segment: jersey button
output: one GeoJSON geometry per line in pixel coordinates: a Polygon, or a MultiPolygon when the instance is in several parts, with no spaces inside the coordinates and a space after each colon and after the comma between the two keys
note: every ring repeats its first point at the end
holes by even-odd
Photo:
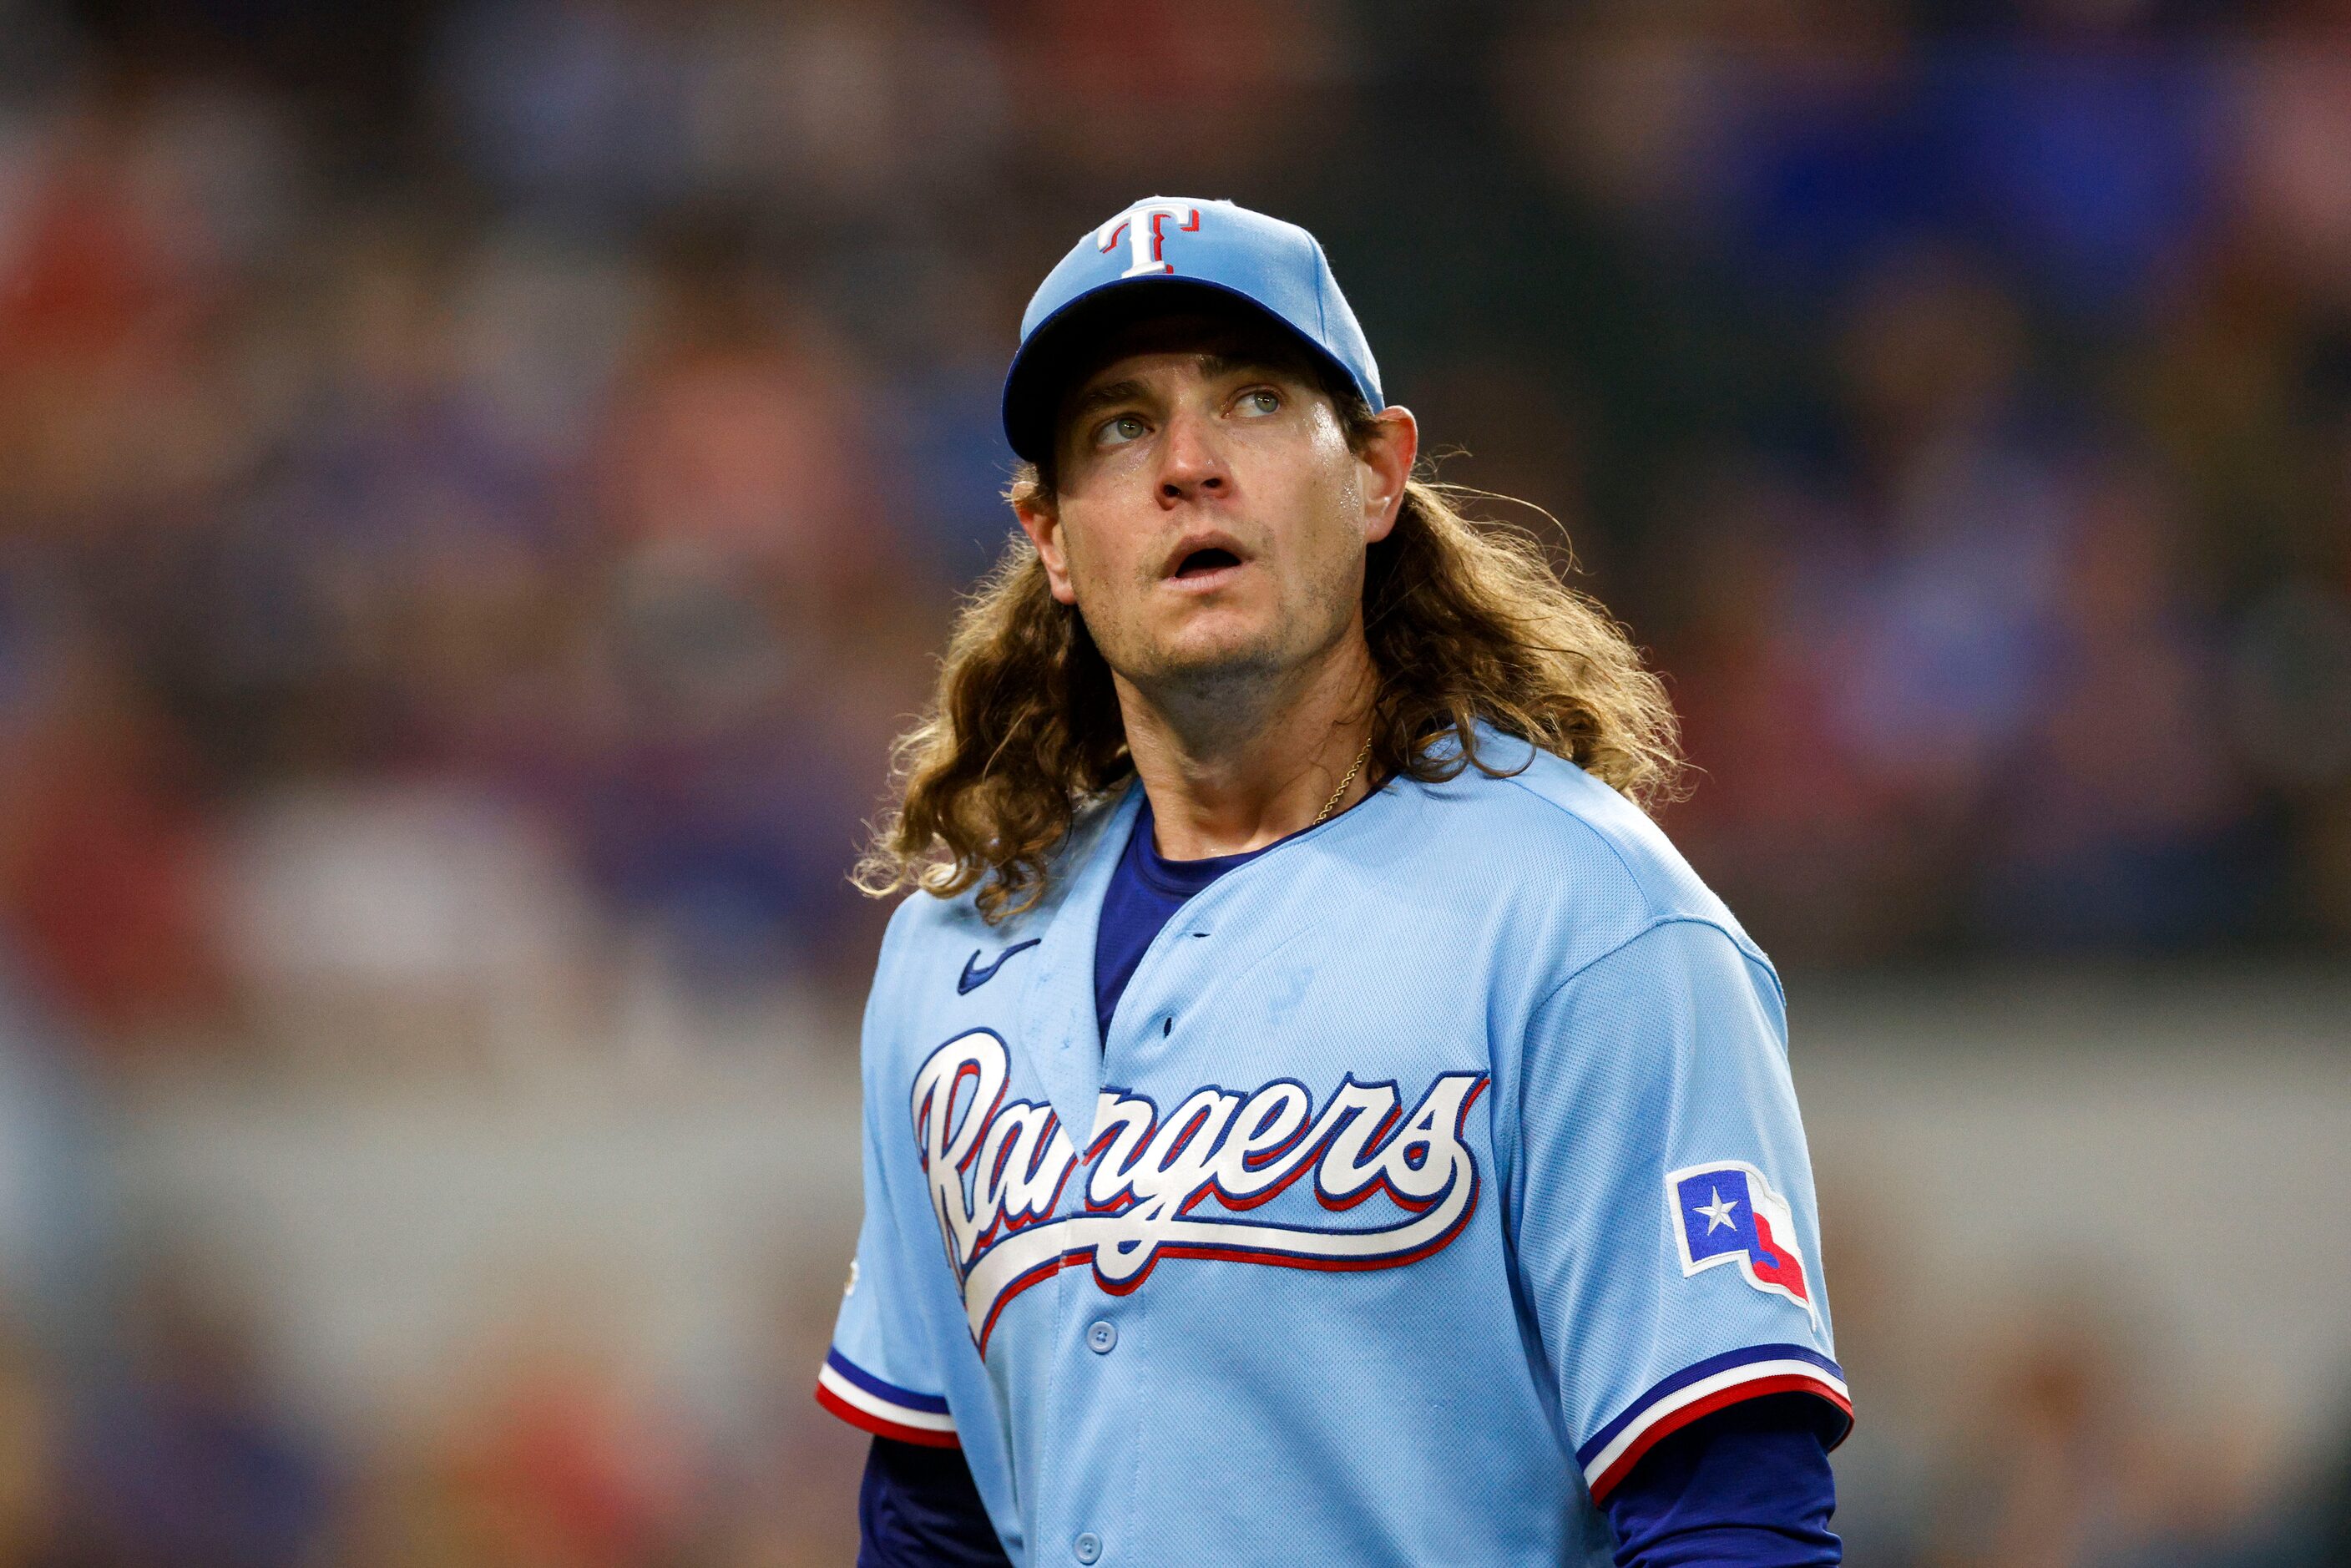
{"type": "Polygon", "coordinates": [[[1095,1563],[1101,1558],[1102,1552],[1102,1543],[1100,1537],[1092,1531],[1078,1534],[1073,1542],[1073,1552],[1080,1563],[1090,1564],[1095,1563]]]}
{"type": "Polygon", "coordinates": [[[1086,1337],[1087,1346],[1096,1354],[1107,1354],[1116,1344],[1118,1336],[1115,1326],[1107,1321],[1097,1321],[1089,1327],[1086,1337]]]}

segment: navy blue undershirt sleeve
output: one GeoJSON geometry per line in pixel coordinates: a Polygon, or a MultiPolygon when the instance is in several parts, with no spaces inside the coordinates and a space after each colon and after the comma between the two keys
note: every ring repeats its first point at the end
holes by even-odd
{"type": "Polygon", "coordinates": [[[1183,904],[1222,875],[1262,853],[1272,845],[1234,855],[1186,861],[1167,860],[1157,852],[1154,839],[1154,816],[1146,796],[1105,894],[1098,923],[1095,964],[1098,1026],[1104,1040],[1119,999],[1154,939],[1183,904]]]}
{"type": "Polygon", "coordinates": [[[861,1545],[857,1568],[1009,1568],[1009,1563],[981,1501],[962,1453],[956,1449],[929,1448],[876,1437],[870,1450],[860,1495],[861,1545]]]}
{"type": "MultiPolygon", "coordinates": [[[[1788,1394],[1746,1402],[1708,1416],[1656,1445],[1614,1491],[1605,1506],[1618,1540],[1617,1568],[1832,1568],[1842,1562],[1841,1544],[1826,1527],[1834,1509],[1834,1481],[1813,1399],[1788,1394]]],[[[861,1568],[1009,1568],[960,1452],[875,1438],[861,1490],[861,1568]]]]}
{"type": "Polygon", "coordinates": [[[1604,1504],[1618,1541],[1617,1568],[1828,1568],[1842,1562],[1841,1542],[1827,1528],[1836,1501],[1822,1426],[1825,1406],[1809,1395],[1789,1394],[1762,1396],[1719,1410],[1663,1440],[1635,1466],[1604,1504]]]}

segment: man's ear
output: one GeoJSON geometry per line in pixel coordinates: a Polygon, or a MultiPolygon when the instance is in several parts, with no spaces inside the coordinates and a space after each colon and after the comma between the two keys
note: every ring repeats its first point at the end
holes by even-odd
{"type": "Polygon", "coordinates": [[[1057,602],[1074,606],[1076,599],[1071,581],[1057,507],[1040,488],[1029,487],[1012,502],[1018,521],[1038,551],[1048,575],[1050,588],[1057,602]]]}
{"type": "Polygon", "coordinates": [[[1414,414],[1402,405],[1392,405],[1376,414],[1377,429],[1357,457],[1367,472],[1364,493],[1365,539],[1367,544],[1384,538],[1393,529],[1417,454],[1417,426],[1414,414]]]}

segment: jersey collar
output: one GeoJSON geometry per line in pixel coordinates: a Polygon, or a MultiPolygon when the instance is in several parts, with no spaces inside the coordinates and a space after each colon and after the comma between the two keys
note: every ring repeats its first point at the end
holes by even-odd
{"type": "MultiPolygon", "coordinates": [[[[1059,892],[1050,895],[1037,957],[1020,995],[1017,1045],[1039,1076],[1055,1113],[1081,1153],[1091,1144],[1104,1062],[1097,1021],[1094,972],[1096,940],[1103,900],[1145,798],[1139,780],[1130,779],[1121,794],[1079,824],[1059,866],[1059,892]]],[[[1383,858],[1379,840],[1408,834],[1424,788],[1409,779],[1386,779],[1374,794],[1328,821],[1270,844],[1260,854],[1299,853],[1310,841],[1322,841],[1344,856],[1383,858]]],[[[1220,879],[1196,896],[1207,903],[1238,895],[1235,885],[1249,880],[1244,870],[1220,879]]]]}

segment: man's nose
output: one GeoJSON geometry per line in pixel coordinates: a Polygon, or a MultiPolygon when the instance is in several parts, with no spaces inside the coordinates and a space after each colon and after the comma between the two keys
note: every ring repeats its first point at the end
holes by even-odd
{"type": "Polygon", "coordinates": [[[1184,501],[1194,501],[1228,495],[1232,489],[1232,477],[1211,420],[1195,412],[1180,411],[1170,418],[1163,443],[1157,491],[1162,506],[1169,508],[1184,501]]]}

